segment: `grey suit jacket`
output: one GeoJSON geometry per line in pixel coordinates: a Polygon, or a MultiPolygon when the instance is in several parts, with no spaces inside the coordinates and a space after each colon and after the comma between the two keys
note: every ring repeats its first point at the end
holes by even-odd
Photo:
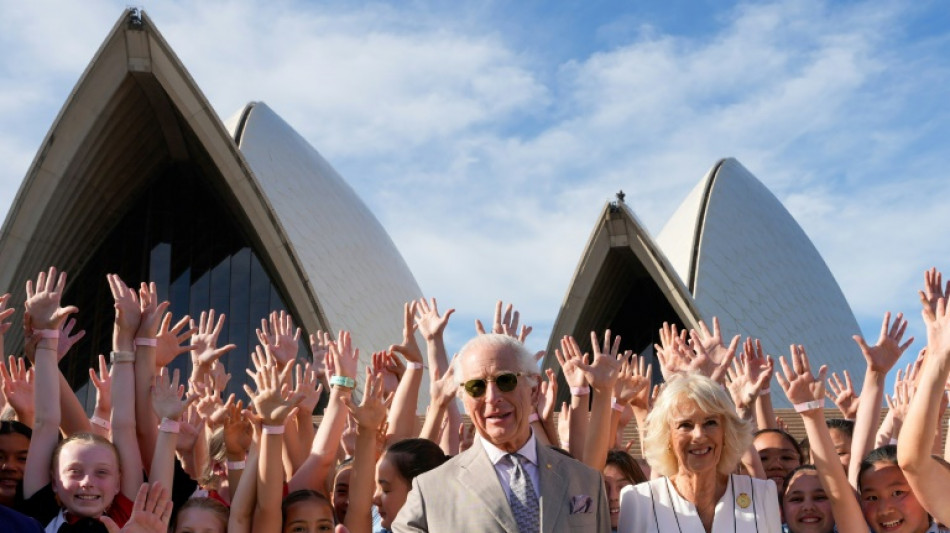
{"type": "MultiPolygon", "coordinates": [[[[416,532],[451,533],[471,532],[486,533],[520,533],[503,489],[493,466],[480,442],[476,442],[470,449],[435,469],[415,478],[406,502],[393,523],[392,530],[396,533],[412,533],[416,532]]],[[[540,489],[541,532],[548,533],[572,531],[583,532],[610,532],[609,510],[601,474],[577,461],[540,445],[538,455],[540,489]]]]}

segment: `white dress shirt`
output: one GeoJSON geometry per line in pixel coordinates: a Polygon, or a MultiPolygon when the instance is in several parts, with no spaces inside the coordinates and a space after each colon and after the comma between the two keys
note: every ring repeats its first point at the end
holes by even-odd
{"type": "MultiPolygon", "coordinates": [[[[499,480],[506,494],[506,498],[510,500],[511,494],[510,483],[511,473],[515,466],[505,459],[509,452],[504,451],[479,437],[481,443],[494,467],[499,480]]],[[[524,457],[526,461],[522,466],[532,483],[536,494],[540,500],[540,495],[537,444],[533,432],[524,446],[515,452],[524,457]]]]}

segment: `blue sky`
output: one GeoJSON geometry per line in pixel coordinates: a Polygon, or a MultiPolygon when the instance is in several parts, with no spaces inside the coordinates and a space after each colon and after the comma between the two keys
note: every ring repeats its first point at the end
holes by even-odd
{"type": "MultiPolygon", "coordinates": [[[[693,185],[721,157],[734,156],[777,195],[808,233],[836,276],[866,335],[876,337],[884,310],[907,312],[918,350],[923,340],[916,294],[927,266],[950,268],[944,260],[950,229],[943,221],[949,195],[950,10],[942,2],[828,2],[808,0],[744,3],[690,1],[480,2],[461,6],[440,2],[226,2],[214,1],[141,3],[223,119],[251,100],[263,100],[303,134],[349,181],[389,231],[425,292],[458,309],[449,342],[463,341],[475,316],[488,320],[496,298],[514,302],[537,331],[532,340],[542,348],[598,212],[619,188],[650,231],[657,233],[693,185]]],[[[0,159],[0,212],[5,213],[49,125],[127,2],[0,2],[0,159]]]]}

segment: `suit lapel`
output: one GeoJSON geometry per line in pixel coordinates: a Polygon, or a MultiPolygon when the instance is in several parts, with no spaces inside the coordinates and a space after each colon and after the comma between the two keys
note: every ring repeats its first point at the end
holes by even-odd
{"type": "Polygon", "coordinates": [[[567,504],[568,479],[561,475],[560,470],[561,457],[559,453],[549,449],[545,446],[538,445],[538,459],[539,477],[541,488],[541,533],[551,533],[555,531],[559,519],[567,504]]]}
{"type": "Polygon", "coordinates": [[[493,465],[489,459],[480,442],[476,442],[460,459],[458,475],[458,481],[461,485],[475,494],[482,502],[486,509],[505,530],[511,533],[519,533],[518,527],[493,465]]]}

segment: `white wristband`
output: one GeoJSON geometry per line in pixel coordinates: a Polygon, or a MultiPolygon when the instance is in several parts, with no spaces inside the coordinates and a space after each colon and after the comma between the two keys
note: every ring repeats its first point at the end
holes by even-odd
{"type": "Polygon", "coordinates": [[[276,435],[280,435],[284,434],[285,428],[283,425],[262,425],[262,433],[265,434],[276,435]]]}
{"type": "Polygon", "coordinates": [[[620,404],[615,400],[617,399],[612,399],[612,403],[611,405],[612,409],[617,411],[619,412],[623,412],[624,410],[624,405],[620,404]]]}
{"type": "Polygon", "coordinates": [[[153,347],[157,346],[157,339],[153,338],[135,338],[133,343],[137,346],[148,346],[153,347]]]}
{"type": "Polygon", "coordinates": [[[588,386],[581,387],[571,387],[570,389],[572,396],[585,396],[590,394],[590,390],[588,386]]]}
{"type": "Polygon", "coordinates": [[[539,422],[540,419],[538,414],[535,412],[529,415],[529,423],[539,422]]]}
{"type": "Polygon", "coordinates": [[[792,405],[797,413],[801,413],[813,410],[820,409],[823,407],[823,402],[818,400],[810,401],[792,405]]]}
{"type": "Polygon", "coordinates": [[[766,396],[770,395],[770,389],[764,389],[757,394],[760,396],[766,396]]]}
{"type": "Polygon", "coordinates": [[[244,470],[246,467],[246,461],[226,461],[226,465],[228,470],[244,470]]]}
{"type": "Polygon", "coordinates": [[[180,430],[180,422],[166,418],[163,418],[160,423],[158,427],[159,431],[167,433],[171,433],[178,434],[180,430]]]}
{"type": "Polygon", "coordinates": [[[407,362],[407,368],[412,369],[421,370],[424,368],[423,363],[419,362],[407,362]]]}
{"type": "Polygon", "coordinates": [[[94,415],[89,419],[90,423],[98,426],[103,428],[108,431],[111,430],[111,423],[110,421],[98,416],[99,415],[94,415]]]}

